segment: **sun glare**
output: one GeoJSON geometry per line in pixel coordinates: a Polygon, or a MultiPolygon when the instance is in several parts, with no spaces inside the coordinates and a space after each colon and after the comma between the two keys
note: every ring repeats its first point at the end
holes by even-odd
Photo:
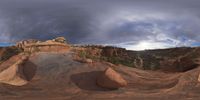
{"type": "Polygon", "coordinates": [[[154,49],[166,48],[170,47],[170,45],[166,43],[159,42],[147,41],[143,41],[135,45],[130,45],[126,47],[128,51],[129,50],[141,50],[154,49]]]}

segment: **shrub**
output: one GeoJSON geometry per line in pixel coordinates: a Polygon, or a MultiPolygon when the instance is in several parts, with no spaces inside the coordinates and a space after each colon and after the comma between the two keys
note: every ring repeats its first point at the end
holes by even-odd
{"type": "Polygon", "coordinates": [[[86,58],[87,53],[84,51],[80,51],[79,54],[80,57],[82,58],[86,58]]]}
{"type": "Polygon", "coordinates": [[[18,53],[22,52],[22,50],[15,47],[9,47],[7,48],[6,49],[6,50],[3,54],[1,58],[1,61],[4,61],[15,55],[20,54],[18,53]]]}

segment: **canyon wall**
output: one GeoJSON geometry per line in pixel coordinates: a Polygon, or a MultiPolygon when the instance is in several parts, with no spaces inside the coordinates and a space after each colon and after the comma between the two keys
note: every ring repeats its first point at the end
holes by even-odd
{"type": "Polygon", "coordinates": [[[155,50],[133,51],[130,51],[123,48],[120,48],[108,46],[79,46],[81,47],[76,47],[75,49],[78,55],[84,58],[89,58],[94,60],[105,61],[110,62],[116,64],[120,64],[140,69],[149,70],[160,70],[172,72],[181,72],[189,70],[195,68],[199,65],[200,52],[200,48],[189,48],[185,47],[179,48],[163,49],[155,50]]]}

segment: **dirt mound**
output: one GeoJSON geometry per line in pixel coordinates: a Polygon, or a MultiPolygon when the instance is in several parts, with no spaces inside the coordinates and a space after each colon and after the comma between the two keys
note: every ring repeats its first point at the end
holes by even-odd
{"type": "Polygon", "coordinates": [[[98,78],[97,80],[97,84],[102,87],[110,89],[116,89],[127,86],[127,82],[122,78],[123,77],[111,68],[107,68],[98,78]]]}

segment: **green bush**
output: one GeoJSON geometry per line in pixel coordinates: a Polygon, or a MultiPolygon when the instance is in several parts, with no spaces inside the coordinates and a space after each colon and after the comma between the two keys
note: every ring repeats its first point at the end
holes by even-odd
{"type": "Polygon", "coordinates": [[[115,64],[120,64],[130,67],[134,67],[133,61],[129,59],[125,59],[118,57],[107,57],[103,56],[102,58],[101,56],[101,60],[109,62],[115,64]]]}
{"type": "Polygon", "coordinates": [[[6,49],[6,50],[3,54],[1,58],[1,61],[4,61],[15,55],[20,54],[18,53],[22,52],[22,50],[14,47],[9,47],[7,48],[6,49]]]}
{"type": "Polygon", "coordinates": [[[80,57],[82,58],[86,58],[87,53],[84,51],[80,51],[79,54],[80,57]]]}

